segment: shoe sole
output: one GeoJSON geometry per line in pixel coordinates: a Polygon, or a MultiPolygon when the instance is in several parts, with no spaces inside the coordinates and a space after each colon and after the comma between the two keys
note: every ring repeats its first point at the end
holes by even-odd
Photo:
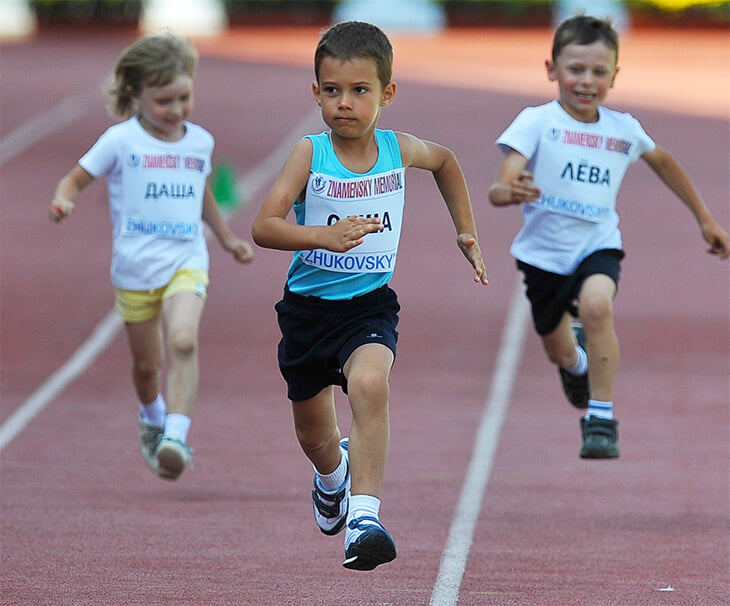
{"type": "Polygon", "coordinates": [[[369,534],[363,537],[362,541],[352,544],[347,550],[351,554],[343,563],[344,567],[352,570],[369,571],[381,564],[388,563],[396,558],[396,549],[390,537],[384,531],[377,531],[369,534]]]}
{"type": "Polygon", "coordinates": [[[176,479],[181,475],[188,463],[188,459],[182,449],[173,444],[160,446],[157,453],[158,463],[158,474],[162,477],[168,479],[176,479]]]}
{"type": "Polygon", "coordinates": [[[585,459],[614,459],[619,457],[619,452],[617,448],[615,449],[608,448],[606,449],[594,448],[596,449],[583,449],[580,454],[580,458],[585,459]]]}

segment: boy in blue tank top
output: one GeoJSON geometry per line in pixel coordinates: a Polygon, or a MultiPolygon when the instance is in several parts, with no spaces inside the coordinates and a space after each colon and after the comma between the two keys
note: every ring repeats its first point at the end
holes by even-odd
{"type": "Polygon", "coordinates": [[[288,385],[297,440],[314,467],[313,512],[322,533],[333,536],[345,528],[345,568],[367,571],[396,558],[395,542],[379,518],[380,498],[389,444],[389,375],[395,359],[399,303],[389,284],[396,261],[405,197],[404,171],[408,166],[432,171],[457,229],[457,243],[474,270],[474,281],[487,285],[486,270],[478,242],[469,193],[458,160],[448,148],[410,135],[376,129],[381,110],[393,102],[397,86],[392,80],[392,48],[386,35],[377,27],[360,21],[336,24],[322,35],[316,51],[313,93],[329,131],[302,139],[296,144],[254,221],[252,232],[255,242],[262,247],[294,251],[283,298],[275,307],[282,336],[278,349],[279,368],[288,385]],[[339,385],[348,396],[353,418],[348,439],[341,436],[335,412],[334,387],[339,385]],[[297,224],[285,219],[293,207],[297,224]]]}

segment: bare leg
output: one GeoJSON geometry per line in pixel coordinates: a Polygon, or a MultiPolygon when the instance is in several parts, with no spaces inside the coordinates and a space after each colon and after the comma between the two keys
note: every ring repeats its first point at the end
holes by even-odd
{"type": "Polygon", "coordinates": [[[550,334],[542,336],[543,345],[549,359],[553,364],[566,368],[573,368],[578,362],[578,355],[576,349],[576,342],[571,327],[572,320],[569,314],[565,313],[557,328],[550,334]]]}
{"type": "Polygon", "coordinates": [[[380,498],[389,445],[390,434],[389,417],[389,377],[394,358],[391,350],[383,345],[370,344],[359,347],[349,358],[343,369],[348,382],[348,394],[353,417],[351,426],[349,447],[352,482],[352,494],[365,494],[380,498]]]}
{"type": "Polygon", "coordinates": [[[169,363],[166,385],[166,396],[168,413],[182,414],[190,417],[197,397],[199,376],[198,357],[198,343],[199,325],[205,301],[193,292],[181,292],[163,301],[163,315],[167,337],[167,351],[169,363]]]}
{"type": "Polygon", "coordinates": [[[308,400],[292,402],[292,408],[296,435],[302,450],[321,475],[325,475],[333,472],[339,464],[341,458],[339,443],[341,436],[337,423],[334,399],[334,390],[331,386],[324,389],[316,396],[308,400]]]}
{"type": "Polygon", "coordinates": [[[583,284],[579,296],[579,314],[585,330],[589,370],[589,378],[591,399],[608,402],[613,400],[613,389],[619,361],[619,346],[613,319],[613,301],[616,291],[616,285],[610,277],[602,274],[591,275],[583,284]]]}
{"type": "Polygon", "coordinates": [[[142,404],[148,404],[154,401],[160,391],[161,368],[163,357],[161,324],[158,316],[148,321],[137,323],[124,323],[133,360],[132,369],[133,384],[139,400],[142,404]]]}

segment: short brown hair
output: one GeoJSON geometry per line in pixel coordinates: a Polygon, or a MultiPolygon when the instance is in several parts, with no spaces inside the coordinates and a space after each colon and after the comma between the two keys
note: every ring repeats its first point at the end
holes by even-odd
{"type": "Polygon", "coordinates": [[[319,73],[321,64],[324,58],[328,57],[344,61],[360,58],[370,58],[375,62],[378,78],[383,88],[391,82],[392,74],[393,51],[390,41],[381,29],[374,25],[367,23],[355,21],[347,21],[335,25],[326,30],[321,37],[315,52],[314,62],[315,76],[319,82],[319,73]]]}
{"type": "Polygon", "coordinates": [[[554,35],[552,51],[552,60],[556,61],[564,47],[570,44],[587,45],[600,40],[616,53],[616,61],[618,57],[618,35],[610,21],[585,15],[577,15],[566,20],[560,24],[554,35]]]}

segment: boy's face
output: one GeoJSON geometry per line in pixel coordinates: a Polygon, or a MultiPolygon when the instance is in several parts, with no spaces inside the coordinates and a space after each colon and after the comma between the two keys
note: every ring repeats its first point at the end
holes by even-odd
{"type": "Polygon", "coordinates": [[[322,115],[325,122],[338,136],[350,139],[366,136],[375,129],[381,109],[392,102],[395,92],[395,84],[391,82],[384,89],[379,81],[375,61],[367,58],[357,58],[345,61],[327,57],[320,63],[319,74],[319,81],[313,83],[313,93],[317,102],[322,108],[322,115]]]}
{"type": "Polygon", "coordinates": [[[555,62],[548,60],[546,64],[549,80],[558,82],[559,90],[559,101],[564,110],[577,120],[584,122],[593,122],[598,120],[598,108],[603,102],[609,89],[613,87],[615,77],[618,71],[616,64],[616,53],[600,40],[588,45],[567,44],[560,53],[555,62]]]}

